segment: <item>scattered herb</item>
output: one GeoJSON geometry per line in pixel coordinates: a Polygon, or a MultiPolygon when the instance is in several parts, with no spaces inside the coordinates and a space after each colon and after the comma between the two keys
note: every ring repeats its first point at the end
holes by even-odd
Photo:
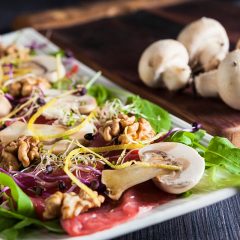
{"type": "MultiPolygon", "coordinates": [[[[34,214],[34,208],[31,200],[18,186],[12,178],[8,175],[4,173],[0,172],[0,183],[1,185],[9,187],[11,191],[11,195],[13,199],[16,203],[17,207],[16,212],[25,216],[33,216],[34,214]]],[[[1,210],[1,206],[0,208],[1,210]]]]}
{"type": "Polygon", "coordinates": [[[134,114],[138,117],[142,117],[149,121],[154,130],[158,133],[159,132],[169,130],[171,126],[171,122],[170,118],[169,113],[157,105],[139,97],[140,96],[133,95],[129,97],[128,98],[127,103],[133,105],[131,109],[134,109],[134,114]]]}

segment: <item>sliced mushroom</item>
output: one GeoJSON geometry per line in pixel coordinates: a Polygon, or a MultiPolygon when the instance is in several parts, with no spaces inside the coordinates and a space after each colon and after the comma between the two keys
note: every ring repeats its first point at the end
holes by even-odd
{"type": "Polygon", "coordinates": [[[185,192],[192,188],[199,182],[203,175],[205,167],[205,163],[203,158],[199,155],[197,151],[190,147],[180,143],[166,142],[162,142],[160,143],[152,144],[141,149],[140,148],[139,155],[141,160],[149,162],[163,162],[167,163],[181,166],[182,169],[179,171],[173,171],[155,177],[153,180],[157,187],[169,193],[178,194],[185,192]]]}
{"type": "Polygon", "coordinates": [[[220,65],[217,73],[218,83],[218,88],[219,94],[221,98],[226,104],[235,109],[240,110],[240,50],[238,49],[228,54],[224,60],[222,61],[220,65]]]}
{"type": "Polygon", "coordinates": [[[57,59],[55,57],[48,55],[38,55],[32,57],[31,61],[21,64],[21,67],[30,68],[33,74],[35,74],[38,76],[42,76],[44,77],[51,82],[55,82],[64,77],[66,73],[66,72],[65,68],[61,62],[57,63],[57,59]]]}
{"type": "Polygon", "coordinates": [[[223,26],[216,20],[209,18],[204,17],[200,19],[191,23],[184,28],[180,33],[177,39],[187,48],[189,54],[190,60],[190,64],[192,68],[198,68],[200,67],[207,71],[211,70],[216,68],[219,64],[225,57],[228,52],[229,48],[229,40],[226,32],[223,26]]]}
{"type": "MultiPolygon", "coordinates": [[[[88,95],[80,96],[71,95],[67,95],[60,98],[50,107],[46,109],[42,115],[47,119],[64,119],[67,113],[73,112],[77,113],[79,112],[82,114],[87,114],[91,112],[97,107],[97,103],[94,97],[88,95]]],[[[51,99],[52,96],[47,98],[47,100],[51,99]]]]}
{"type": "Polygon", "coordinates": [[[149,180],[155,177],[165,171],[161,169],[152,167],[148,167],[148,168],[141,166],[137,165],[133,165],[122,169],[114,170],[103,170],[102,175],[102,180],[101,178],[102,183],[106,185],[108,193],[108,196],[112,199],[117,200],[120,198],[124,191],[131,187],[149,180]]]}
{"type": "MultiPolygon", "coordinates": [[[[0,142],[4,144],[8,144],[8,143],[17,139],[18,137],[23,136],[32,136],[32,132],[27,128],[27,124],[19,121],[17,121],[1,131],[0,132],[0,142]]],[[[54,125],[38,124],[34,124],[33,126],[37,131],[41,133],[41,135],[47,135],[45,136],[64,133],[68,128],[64,126],[60,125],[54,125]]],[[[94,128],[93,124],[88,124],[82,128],[77,132],[68,137],[71,139],[76,139],[80,141],[84,140],[84,135],[87,133],[93,133],[94,129],[94,128]]],[[[55,149],[59,151],[62,149],[63,145],[55,147],[57,148],[55,149]]],[[[52,139],[50,139],[49,142],[52,143],[52,139]]]]}
{"type": "Polygon", "coordinates": [[[165,87],[169,90],[177,90],[184,87],[190,80],[191,69],[188,65],[188,61],[189,59],[187,51],[183,45],[179,42],[175,40],[169,39],[158,41],[150,45],[143,53],[140,59],[138,69],[141,80],[147,85],[151,87],[165,87]]]}
{"type": "Polygon", "coordinates": [[[196,76],[194,81],[196,90],[199,95],[203,97],[217,97],[218,95],[218,89],[217,84],[218,86],[217,77],[217,70],[215,69],[208,72],[203,73],[196,76]]]}
{"type": "Polygon", "coordinates": [[[12,108],[12,105],[11,104],[6,97],[2,94],[0,94],[0,118],[7,116],[10,112],[12,108]]]}

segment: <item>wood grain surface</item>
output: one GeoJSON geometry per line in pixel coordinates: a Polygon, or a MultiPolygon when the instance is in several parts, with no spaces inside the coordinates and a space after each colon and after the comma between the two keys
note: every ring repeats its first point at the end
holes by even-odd
{"type": "Polygon", "coordinates": [[[141,9],[147,9],[162,6],[170,5],[175,4],[181,2],[185,2],[188,0],[109,0],[107,1],[102,1],[96,2],[88,1],[83,5],[78,5],[71,7],[60,9],[48,10],[43,12],[31,14],[26,14],[17,16],[13,24],[14,28],[21,28],[31,26],[38,30],[59,28],[68,27],[79,24],[81,24],[95,20],[108,17],[110,18],[117,15],[124,14],[141,9]]]}
{"type": "Polygon", "coordinates": [[[236,20],[238,15],[240,15],[240,8],[233,5],[224,3],[217,1],[201,1],[201,3],[195,2],[191,2],[175,6],[137,11],[133,13],[121,16],[111,18],[107,18],[89,23],[68,28],[58,29],[53,31],[52,40],[64,48],[69,48],[73,49],[78,59],[97,70],[101,69],[103,73],[113,81],[127,89],[144,97],[160,105],[172,113],[189,122],[200,122],[206,130],[212,134],[226,136],[235,144],[240,146],[240,112],[232,109],[225,105],[220,99],[208,98],[202,98],[193,94],[190,88],[182,92],[171,93],[162,89],[152,89],[145,86],[139,79],[137,69],[138,61],[142,52],[148,45],[157,40],[167,38],[176,38],[176,37],[185,24],[202,16],[214,17],[220,20],[227,30],[233,47],[240,32],[240,24],[236,20]]]}

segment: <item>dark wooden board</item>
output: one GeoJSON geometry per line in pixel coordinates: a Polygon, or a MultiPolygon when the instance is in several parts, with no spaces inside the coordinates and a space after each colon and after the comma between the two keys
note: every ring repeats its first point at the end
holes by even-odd
{"type": "Polygon", "coordinates": [[[148,45],[156,40],[167,38],[175,38],[185,24],[202,16],[214,17],[220,20],[227,30],[233,45],[240,34],[240,25],[237,16],[240,16],[240,8],[232,4],[218,1],[203,1],[200,3],[193,1],[192,2],[170,7],[144,10],[117,17],[105,19],[85,24],[53,31],[52,40],[64,48],[70,48],[74,50],[77,58],[97,70],[102,70],[103,74],[108,77],[113,81],[127,89],[144,97],[160,105],[172,113],[190,122],[196,121],[202,123],[205,129],[211,133],[225,136],[232,140],[236,145],[240,145],[240,112],[232,109],[227,106],[219,99],[204,99],[193,95],[190,91],[171,93],[161,89],[152,89],[145,86],[138,77],[137,68],[139,58],[142,52],[148,45]]]}

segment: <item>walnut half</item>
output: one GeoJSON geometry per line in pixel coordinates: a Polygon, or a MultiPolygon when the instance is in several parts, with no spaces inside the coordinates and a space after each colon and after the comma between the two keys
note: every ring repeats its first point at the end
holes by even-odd
{"type": "Polygon", "coordinates": [[[140,118],[137,120],[135,116],[130,116],[123,114],[119,114],[118,117],[108,121],[101,127],[99,129],[100,134],[101,134],[105,141],[109,142],[114,138],[112,137],[117,137],[119,142],[122,144],[127,144],[131,142],[138,141],[140,141],[150,139],[155,136],[155,133],[151,125],[146,119],[142,118],[140,118]]]}
{"type": "Polygon", "coordinates": [[[24,168],[30,165],[31,161],[33,161],[39,158],[39,141],[32,137],[28,136],[23,136],[21,137],[20,137],[16,140],[11,142],[5,146],[3,148],[0,158],[0,167],[8,171],[18,170],[22,164],[24,168]]]}
{"type": "MultiPolygon", "coordinates": [[[[87,211],[92,208],[99,207],[91,197],[83,191],[81,191],[79,195],[74,192],[66,193],[62,193],[58,191],[45,200],[45,205],[46,203],[45,209],[43,213],[43,217],[46,219],[53,219],[60,216],[64,219],[68,219],[77,216],[82,213],[87,211]]],[[[95,194],[97,194],[98,199],[100,203],[103,203],[105,199],[102,195],[98,195],[97,191],[95,194]]]]}

